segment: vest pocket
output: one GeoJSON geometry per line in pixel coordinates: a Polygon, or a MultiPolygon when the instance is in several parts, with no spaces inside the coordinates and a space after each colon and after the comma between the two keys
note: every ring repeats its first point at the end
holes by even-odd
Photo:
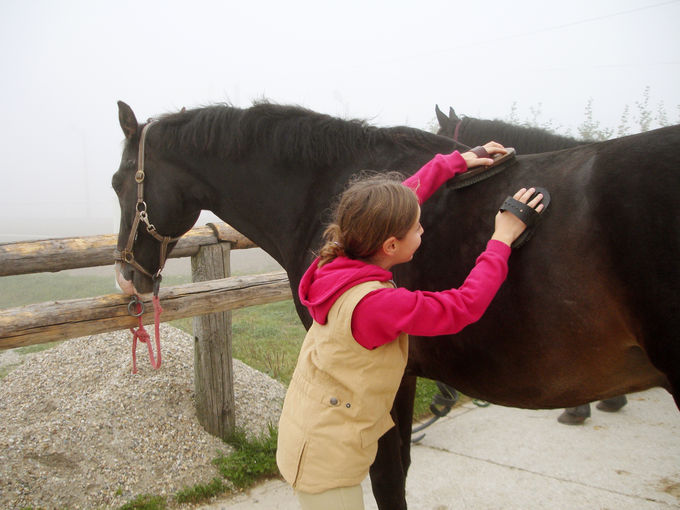
{"type": "Polygon", "coordinates": [[[304,441],[301,446],[299,452],[297,456],[297,463],[296,461],[297,468],[293,482],[290,484],[294,487],[296,486],[299,478],[301,474],[307,450],[308,445],[308,441],[304,441]]]}

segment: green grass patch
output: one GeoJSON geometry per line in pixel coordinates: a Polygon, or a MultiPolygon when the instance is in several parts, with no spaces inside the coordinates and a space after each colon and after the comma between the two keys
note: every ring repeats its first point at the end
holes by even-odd
{"type": "Polygon", "coordinates": [[[0,380],[4,379],[9,373],[17,367],[20,366],[20,362],[19,364],[15,364],[0,366],[0,380]]]}
{"type": "Polygon", "coordinates": [[[119,510],[165,510],[167,503],[164,497],[145,494],[137,497],[133,500],[120,507],[119,510]]]}
{"type": "Polygon", "coordinates": [[[234,453],[216,458],[213,462],[223,476],[240,489],[245,489],[261,479],[277,476],[278,472],[275,458],[278,430],[270,424],[269,429],[269,435],[256,438],[249,438],[244,430],[236,430],[226,442],[235,449],[234,453]]]}
{"type": "Polygon", "coordinates": [[[417,382],[415,399],[414,404],[414,419],[421,419],[431,414],[430,407],[429,409],[433,396],[439,391],[434,380],[422,378],[418,378],[417,382]]]}
{"type": "MultiPolygon", "coordinates": [[[[0,309],[17,307],[36,303],[93,297],[101,295],[120,293],[115,284],[113,267],[109,275],[79,274],[77,270],[54,273],[43,273],[0,277],[0,309]]],[[[191,282],[191,277],[187,275],[173,275],[163,279],[163,285],[174,285],[191,282]]]]}
{"type": "Polygon", "coordinates": [[[17,352],[24,355],[33,353],[38,352],[52,348],[61,343],[63,341],[56,341],[52,342],[47,342],[47,343],[31,345],[17,348],[17,352]]]}
{"type": "Polygon", "coordinates": [[[71,273],[44,273],[12,276],[0,277],[0,308],[11,308],[30,304],[43,302],[90,297],[117,292],[112,271],[112,275],[108,277],[92,275],[75,275],[71,273]]]}
{"type": "Polygon", "coordinates": [[[229,488],[220,477],[215,477],[210,483],[203,485],[200,484],[193,487],[183,489],[176,494],[173,498],[179,503],[199,503],[201,502],[229,491],[229,488]]]}

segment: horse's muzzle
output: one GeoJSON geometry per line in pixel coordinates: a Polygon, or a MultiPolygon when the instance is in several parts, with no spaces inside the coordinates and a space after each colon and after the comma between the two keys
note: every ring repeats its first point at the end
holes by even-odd
{"type": "Polygon", "coordinates": [[[115,264],[116,282],[118,286],[123,293],[127,295],[131,295],[138,294],[137,290],[136,290],[132,280],[127,280],[123,275],[121,262],[116,262],[115,264]]]}

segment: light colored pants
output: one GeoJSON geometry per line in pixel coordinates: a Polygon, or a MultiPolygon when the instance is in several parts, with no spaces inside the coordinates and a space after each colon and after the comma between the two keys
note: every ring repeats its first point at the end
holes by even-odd
{"type": "Polygon", "coordinates": [[[353,486],[331,489],[322,493],[312,494],[296,491],[302,510],[364,510],[363,495],[361,484],[353,486]]]}

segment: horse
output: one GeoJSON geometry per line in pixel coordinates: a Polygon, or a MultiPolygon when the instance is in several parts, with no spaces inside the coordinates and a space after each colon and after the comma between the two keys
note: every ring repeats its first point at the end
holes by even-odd
{"type": "Polygon", "coordinates": [[[468,145],[478,145],[471,140],[493,140],[516,149],[519,154],[527,154],[547,152],[570,148],[585,144],[586,141],[552,133],[547,130],[535,127],[519,126],[497,120],[479,119],[465,116],[461,120],[450,106],[448,116],[436,106],[435,111],[439,126],[438,134],[451,138],[455,141],[468,145]]]}
{"type": "MultiPolygon", "coordinates": [[[[671,393],[680,407],[680,264],[680,217],[676,212],[680,203],[680,125],[547,154],[519,155],[503,171],[478,184],[458,189],[445,185],[422,206],[423,243],[411,262],[395,268],[394,279],[405,288],[436,291],[461,285],[492,232],[495,213],[505,196],[528,184],[550,189],[552,202],[530,241],[511,255],[508,277],[482,319],[454,336],[411,339],[408,364],[391,412],[396,425],[383,436],[369,476],[379,509],[406,509],[405,478],[410,462],[410,439],[416,378],[420,376],[444,382],[469,396],[501,405],[535,409],[568,407],[661,385],[671,393]]],[[[175,239],[191,228],[203,208],[211,211],[270,253],[287,271],[300,319],[308,328],[312,320],[299,303],[296,290],[301,276],[314,256],[329,216],[329,206],[354,174],[363,169],[399,171],[410,175],[436,154],[468,149],[449,138],[408,127],[376,127],[360,120],[344,120],[299,107],[262,102],[245,109],[219,104],[167,114],[150,123],[139,124],[130,106],[119,101],[119,120],[125,139],[120,165],[111,180],[122,210],[118,242],[120,278],[140,292],[149,292],[175,239]]]]}

